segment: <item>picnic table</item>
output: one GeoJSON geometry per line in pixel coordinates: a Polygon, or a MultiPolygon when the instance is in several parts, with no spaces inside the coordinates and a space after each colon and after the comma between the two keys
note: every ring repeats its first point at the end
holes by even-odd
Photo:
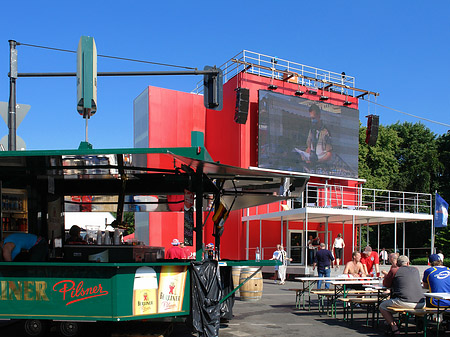
{"type": "MultiPolygon", "coordinates": [[[[330,280],[325,282],[330,284],[334,286],[334,294],[331,299],[332,303],[331,313],[336,318],[336,307],[337,299],[340,297],[346,298],[349,292],[348,287],[374,284],[379,285],[381,279],[370,277],[362,277],[358,278],[348,278],[344,280],[330,280]]],[[[368,292],[365,294],[370,295],[371,292],[368,292]]],[[[378,291],[375,293],[378,294],[378,291]]]]}
{"type": "Polygon", "coordinates": [[[298,288],[288,289],[296,292],[296,308],[301,308],[306,309],[305,304],[305,296],[308,295],[308,310],[311,311],[311,292],[315,284],[320,280],[327,282],[328,281],[337,281],[360,280],[372,280],[376,278],[370,277],[354,277],[344,276],[324,277],[310,276],[308,277],[296,277],[295,280],[302,282],[302,287],[298,288]]]}
{"type": "Polygon", "coordinates": [[[449,308],[447,307],[442,308],[440,305],[440,301],[443,300],[450,300],[450,293],[444,293],[440,292],[442,293],[425,293],[423,294],[427,297],[436,299],[438,304],[437,309],[437,318],[438,316],[437,323],[436,336],[440,335],[439,334],[439,328],[441,321],[439,318],[440,317],[441,309],[445,309],[442,311],[445,311],[449,308]]]}

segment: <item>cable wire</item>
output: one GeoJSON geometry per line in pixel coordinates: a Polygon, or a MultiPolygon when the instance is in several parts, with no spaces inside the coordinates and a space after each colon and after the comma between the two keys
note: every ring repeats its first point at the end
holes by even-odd
{"type": "Polygon", "coordinates": [[[422,117],[415,115],[399,110],[383,105],[379,103],[368,100],[363,98],[363,100],[369,103],[371,103],[387,109],[401,113],[409,116],[412,117],[429,122],[448,127],[450,127],[450,124],[448,124],[436,121],[422,117]]]}
{"type": "MultiPolygon", "coordinates": [[[[163,63],[140,60],[128,58],[118,57],[98,54],[97,56],[99,57],[115,59],[129,61],[148,64],[164,66],[194,70],[198,70],[196,69],[198,68],[175,65],[163,63]]],[[[17,45],[29,46],[32,47],[45,49],[58,51],[74,53],[77,53],[77,51],[63,49],[50,47],[36,45],[17,42],[17,45]]]]}

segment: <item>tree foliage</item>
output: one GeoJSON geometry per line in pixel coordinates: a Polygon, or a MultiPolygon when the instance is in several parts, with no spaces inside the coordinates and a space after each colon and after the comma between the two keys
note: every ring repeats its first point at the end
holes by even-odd
{"type": "MultiPolygon", "coordinates": [[[[447,192],[442,194],[450,196],[450,172],[446,172],[444,165],[450,158],[450,135],[438,137],[424,125],[420,123],[415,124],[404,122],[386,126],[380,125],[376,146],[369,146],[365,143],[366,127],[360,127],[359,162],[359,177],[367,180],[364,187],[369,188],[393,190],[410,192],[429,193],[445,188],[447,192]]],[[[411,247],[422,247],[429,246],[431,233],[429,222],[406,223],[406,246],[411,247]]],[[[381,239],[380,246],[393,247],[394,225],[384,225],[380,227],[381,239]]],[[[398,224],[398,242],[402,242],[402,224],[398,224]]],[[[376,242],[377,231],[372,231],[370,241],[376,242]]],[[[450,243],[450,232],[448,239],[450,243]]]]}

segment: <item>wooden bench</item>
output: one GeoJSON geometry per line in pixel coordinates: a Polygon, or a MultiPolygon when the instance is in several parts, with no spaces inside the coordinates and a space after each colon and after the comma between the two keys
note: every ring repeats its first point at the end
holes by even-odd
{"type": "MultiPolygon", "coordinates": [[[[296,295],[295,303],[295,307],[298,309],[300,309],[300,304],[301,300],[304,295],[304,291],[306,291],[302,288],[291,288],[286,290],[291,291],[295,291],[296,295]]],[[[304,306],[303,307],[304,309],[304,306]]]]}
{"type": "MultiPolygon", "coordinates": [[[[414,316],[417,317],[421,317],[423,321],[423,333],[424,337],[426,337],[427,330],[428,320],[427,316],[430,315],[437,314],[438,310],[437,308],[424,307],[420,309],[416,309],[396,307],[387,307],[387,309],[395,313],[399,313],[399,321],[401,326],[402,316],[403,316],[405,324],[405,334],[408,334],[408,324],[409,318],[414,316]]],[[[417,333],[417,326],[416,324],[416,335],[417,333]]],[[[439,324],[438,327],[439,330],[439,324]]]]}
{"type": "Polygon", "coordinates": [[[310,292],[318,296],[318,305],[319,311],[325,312],[324,311],[324,307],[323,303],[325,298],[327,299],[327,314],[330,315],[330,299],[333,299],[335,296],[335,291],[333,290],[323,290],[317,289],[319,290],[314,290],[310,292]],[[322,307],[322,311],[321,309],[322,307]]]}
{"type": "MultiPolygon", "coordinates": [[[[362,305],[366,305],[367,309],[366,321],[366,325],[368,325],[369,315],[369,308],[372,307],[372,326],[374,326],[376,305],[378,304],[378,298],[362,297],[354,297],[351,296],[343,298],[339,298],[336,300],[343,303],[343,319],[344,321],[348,320],[348,316],[347,307],[350,307],[350,324],[353,324],[353,310],[356,304],[362,305]]],[[[377,320],[378,322],[378,315],[377,320]]]]}

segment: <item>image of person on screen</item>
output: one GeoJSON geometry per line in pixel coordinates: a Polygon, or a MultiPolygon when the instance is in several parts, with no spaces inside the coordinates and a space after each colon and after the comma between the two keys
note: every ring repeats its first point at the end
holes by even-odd
{"type": "Polygon", "coordinates": [[[318,164],[328,162],[332,157],[332,150],[331,137],[328,130],[320,119],[321,113],[319,106],[315,104],[312,104],[309,109],[309,111],[311,122],[311,126],[308,135],[307,142],[307,146],[305,152],[295,147],[295,151],[301,155],[303,161],[307,163],[314,164],[318,164]]]}

